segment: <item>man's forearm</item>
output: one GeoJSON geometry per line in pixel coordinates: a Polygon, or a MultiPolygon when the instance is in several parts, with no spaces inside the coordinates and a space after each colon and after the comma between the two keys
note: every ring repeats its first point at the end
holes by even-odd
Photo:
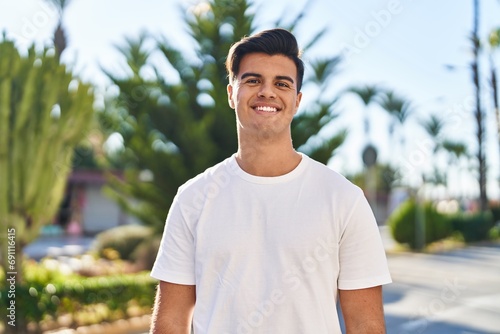
{"type": "Polygon", "coordinates": [[[176,323],[163,318],[161,321],[155,320],[153,317],[151,325],[150,334],[191,334],[191,325],[186,326],[185,324],[176,323]]]}
{"type": "Polygon", "coordinates": [[[378,320],[374,320],[372,321],[368,321],[358,324],[351,324],[350,326],[346,326],[346,334],[385,334],[386,332],[385,323],[383,320],[382,322],[378,320]]]}
{"type": "Polygon", "coordinates": [[[160,282],[157,292],[154,305],[150,330],[150,334],[191,334],[191,329],[192,317],[195,299],[194,286],[180,285],[163,282],[160,282]]]}

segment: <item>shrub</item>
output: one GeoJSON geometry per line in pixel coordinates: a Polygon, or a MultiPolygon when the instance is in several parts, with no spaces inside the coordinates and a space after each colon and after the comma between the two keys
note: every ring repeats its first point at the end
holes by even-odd
{"type": "Polygon", "coordinates": [[[454,230],[460,232],[463,237],[465,242],[475,242],[489,239],[489,235],[490,231],[494,225],[494,222],[492,213],[488,211],[489,212],[483,212],[471,214],[466,213],[462,213],[454,216],[451,219],[452,226],[454,230]]]}
{"type": "Polygon", "coordinates": [[[391,230],[393,238],[399,243],[403,244],[407,244],[410,248],[415,250],[420,248],[435,241],[443,239],[451,235],[452,232],[450,220],[445,215],[441,214],[437,211],[432,203],[427,202],[419,207],[414,199],[409,199],[398,207],[390,216],[387,223],[391,230]],[[418,228],[417,221],[421,218],[424,222],[424,230],[425,228],[424,240],[419,240],[417,229],[418,228]]]}
{"type": "Polygon", "coordinates": [[[500,240],[500,225],[498,224],[497,224],[492,228],[491,228],[489,232],[488,237],[491,240],[500,240]]]}
{"type": "Polygon", "coordinates": [[[134,252],[131,256],[137,268],[141,270],[151,270],[156,259],[157,255],[161,242],[162,235],[156,235],[149,238],[144,242],[138,245],[134,252]]]}
{"type": "Polygon", "coordinates": [[[500,223],[500,205],[498,206],[492,206],[490,209],[491,213],[493,217],[493,222],[496,223],[500,223]]]}
{"type": "Polygon", "coordinates": [[[105,231],[98,234],[92,247],[100,256],[105,257],[109,256],[111,254],[110,249],[115,250],[118,252],[120,258],[126,260],[132,260],[132,255],[140,243],[149,238],[152,232],[150,228],[142,225],[123,225],[105,231]]]}
{"type": "MultiPolygon", "coordinates": [[[[29,322],[39,329],[49,323],[55,323],[62,318],[67,319],[66,326],[74,327],[93,324],[97,322],[111,321],[132,316],[131,312],[141,312],[145,314],[149,312],[153,303],[157,281],[150,277],[149,272],[142,272],[134,274],[123,274],[111,276],[90,277],[83,277],[76,275],[63,275],[47,268],[41,264],[33,263],[28,265],[27,274],[23,283],[16,285],[16,318],[29,322]]],[[[5,318],[6,314],[8,298],[2,297],[0,301],[0,316],[5,318]]],[[[1,286],[0,295],[4,296],[7,291],[7,287],[1,286]]]]}

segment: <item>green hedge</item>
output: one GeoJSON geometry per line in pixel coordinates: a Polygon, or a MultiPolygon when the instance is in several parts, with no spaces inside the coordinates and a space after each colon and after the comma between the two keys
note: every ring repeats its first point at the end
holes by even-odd
{"type": "MultiPolygon", "coordinates": [[[[157,281],[150,277],[149,272],[143,272],[135,274],[127,274],[111,276],[91,277],[83,277],[75,275],[65,276],[40,267],[40,265],[30,265],[26,272],[26,282],[16,286],[15,296],[16,306],[16,317],[17,321],[29,322],[40,325],[43,321],[55,321],[61,316],[66,316],[69,320],[69,326],[89,325],[97,322],[110,321],[128,317],[131,308],[140,309],[152,309],[157,281]],[[87,318],[82,318],[83,314],[87,314],[87,318]]],[[[2,286],[0,292],[1,296],[0,307],[0,316],[5,319],[9,300],[7,296],[7,287],[2,286]]]]}
{"type": "Polygon", "coordinates": [[[409,199],[398,207],[389,217],[387,223],[391,230],[393,238],[400,244],[406,244],[412,249],[419,249],[431,243],[445,238],[451,235],[452,231],[450,220],[444,215],[439,213],[431,203],[427,202],[418,206],[414,199],[409,199]],[[417,236],[417,222],[419,218],[423,220],[425,228],[424,240],[420,240],[417,236]]]}
{"type": "Polygon", "coordinates": [[[492,214],[494,223],[499,223],[500,221],[500,206],[494,206],[490,208],[490,210],[492,214]]]}
{"type": "Polygon", "coordinates": [[[470,214],[463,213],[452,216],[451,221],[454,230],[460,232],[463,237],[465,242],[475,242],[479,241],[488,240],[490,235],[490,231],[494,225],[494,220],[492,212],[487,211],[478,213],[470,214]]]}

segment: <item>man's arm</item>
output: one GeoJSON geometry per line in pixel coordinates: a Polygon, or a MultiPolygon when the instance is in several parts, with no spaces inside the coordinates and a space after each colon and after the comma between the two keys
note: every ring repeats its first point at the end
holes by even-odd
{"type": "Polygon", "coordinates": [[[191,334],[191,322],[196,298],[195,285],[183,285],[160,281],[158,287],[153,310],[150,334],[191,334]]]}
{"type": "Polygon", "coordinates": [[[339,290],[339,298],[347,334],[360,334],[364,333],[375,334],[381,334],[386,333],[383,307],[382,290],[382,286],[377,286],[371,288],[352,290],[339,290]]]}

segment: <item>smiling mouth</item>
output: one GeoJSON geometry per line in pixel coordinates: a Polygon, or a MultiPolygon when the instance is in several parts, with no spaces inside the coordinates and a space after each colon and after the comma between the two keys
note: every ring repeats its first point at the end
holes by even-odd
{"type": "Polygon", "coordinates": [[[261,112],[272,113],[280,111],[278,109],[274,107],[262,106],[258,106],[253,109],[261,112]]]}

